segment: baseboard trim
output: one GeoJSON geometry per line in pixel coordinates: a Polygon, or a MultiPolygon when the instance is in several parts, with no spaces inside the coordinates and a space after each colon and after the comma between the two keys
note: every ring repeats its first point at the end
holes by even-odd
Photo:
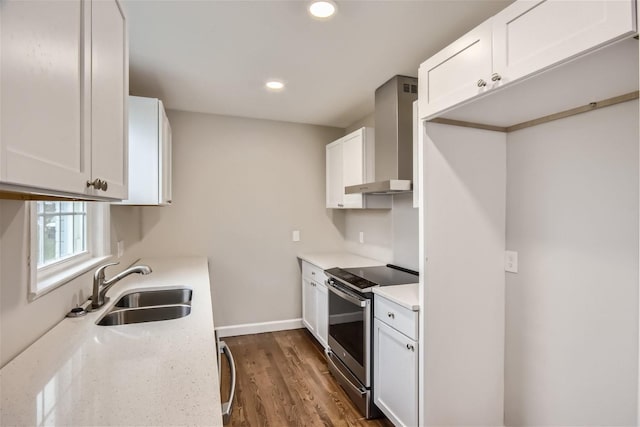
{"type": "Polygon", "coordinates": [[[216,330],[218,337],[227,337],[261,333],[304,328],[301,317],[296,319],[290,319],[286,320],[265,322],[244,324],[218,327],[216,330]]]}

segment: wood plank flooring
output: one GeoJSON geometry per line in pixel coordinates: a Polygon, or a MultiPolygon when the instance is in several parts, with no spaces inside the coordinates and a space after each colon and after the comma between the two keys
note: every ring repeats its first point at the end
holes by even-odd
{"type": "MultiPolygon", "coordinates": [[[[322,348],[306,329],[294,330],[223,338],[234,354],[237,373],[236,392],[230,425],[235,426],[334,426],[338,427],[349,426],[393,427],[391,423],[385,419],[367,421],[359,413],[348,397],[329,372],[322,348]]],[[[223,364],[223,376],[222,399],[226,399],[228,395],[228,367],[223,364]]]]}

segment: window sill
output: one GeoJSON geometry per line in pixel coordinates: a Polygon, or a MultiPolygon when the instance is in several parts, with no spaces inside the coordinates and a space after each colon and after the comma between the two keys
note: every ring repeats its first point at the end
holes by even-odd
{"type": "Polygon", "coordinates": [[[28,296],[29,301],[32,301],[46,294],[93,269],[113,257],[110,255],[105,256],[95,257],[83,262],[74,265],[48,277],[45,279],[38,281],[39,290],[30,292],[28,296]]]}

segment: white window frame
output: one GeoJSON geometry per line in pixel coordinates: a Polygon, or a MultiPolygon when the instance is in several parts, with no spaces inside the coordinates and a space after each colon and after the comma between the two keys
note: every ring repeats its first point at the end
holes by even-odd
{"type": "Polygon", "coordinates": [[[87,235],[86,248],[84,252],[38,268],[38,252],[37,202],[29,202],[27,205],[29,221],[29,231],[30,253],[28,261],[29,269],[29,293],[28,297],[30,301],[48,293],[92,269],[111,257],[110,250],[110,212],[108,203],[86,202],[87,210],[87,220],[86,229],[87,235]]]}

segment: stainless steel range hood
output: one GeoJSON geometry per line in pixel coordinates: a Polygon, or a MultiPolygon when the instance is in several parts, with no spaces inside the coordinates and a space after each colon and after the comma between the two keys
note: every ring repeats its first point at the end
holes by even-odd
{"type": "Polygon", "coordinates": [[[417,98],[417,78],[397,75],[375,90],[375,175],[376,181],[359,185],[345,187],[346,194],[393,194],[411,191],[411,180],[413,176],[413,103],[417,98]]]}

